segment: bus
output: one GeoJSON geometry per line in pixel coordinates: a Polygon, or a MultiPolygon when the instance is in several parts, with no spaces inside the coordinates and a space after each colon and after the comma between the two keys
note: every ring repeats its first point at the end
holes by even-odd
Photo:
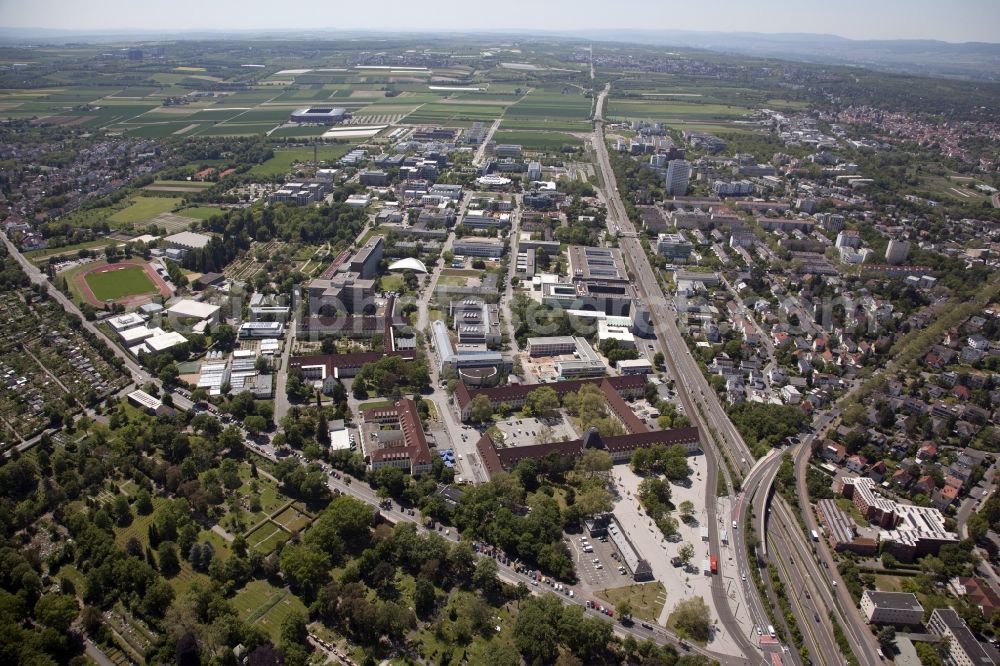
{"type": "Polygon", "coordinates": [[[713,554],[710,557],[710,562],[711,572],[713,575],[718,573],[718,565],[717,556],[713,554]]]}
{"type": "Polygon", "coordinates": [[[818,542],[819,539],[818,534],[816,530],[811,530],[811,537],[814,542],[818,542]]]}

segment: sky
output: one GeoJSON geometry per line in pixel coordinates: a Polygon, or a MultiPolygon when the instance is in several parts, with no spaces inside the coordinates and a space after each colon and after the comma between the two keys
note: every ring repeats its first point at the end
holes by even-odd
{"type": "Polygon", "coordinates": [[[633,28],[720,31],[826,33],[854,39],[936,39],[953,42],[976,41],[996,42],[1000,18],[1000,0],[745,0],[503,0],[499,2],[459,0],[381,0],[372,3],[338,0],[293,0],[287,3],[270,0],[0,0],[0,28],[45,28],[79,30],[291,30],[310,29],[446,31],[469,31],[530,29],[560,31],[633,28]]]}

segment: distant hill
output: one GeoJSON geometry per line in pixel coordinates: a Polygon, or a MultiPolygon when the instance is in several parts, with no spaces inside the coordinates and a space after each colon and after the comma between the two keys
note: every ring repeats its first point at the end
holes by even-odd
{"type": "MultiPolygon", "coordinates": [[[[955,43],[933,40],[854,40],[828,34],[731,32],[707,32],[676,30],[612,29],[564,31],[526,29],[516,34],[616,42],[671,47],[697,48],[727,54],[743,55],[826,64],[862,66],[888,72],[994,81],[1000,81],[1000,44],[979,42],[955,43]]],[[[319,28],[295,30],[128,30],[89,31],[35,28],[0,28],[0,44],[61,43],[111,43],[142,40],[249,39],[405,38],[417,35],[449,37],[484,35],[514,37],[514,31],[446,31],[419,33],[349,29],[329,30],[319,28]]]]}
{"type": "Polygon", "coordinates": [[[856,65],[886,71],[925,75],[955,77],[1000,81],[1000,44],[976,42],[954,43],[932,40],[853,40],[829,34],[700,32],[676,30],[603,30],[568,32],[566,36],[664,46],[691,47],[725,53],[829,64],[856,65]]]}

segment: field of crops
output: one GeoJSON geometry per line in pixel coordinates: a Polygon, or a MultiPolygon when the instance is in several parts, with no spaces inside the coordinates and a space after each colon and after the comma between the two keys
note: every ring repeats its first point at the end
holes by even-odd
{"type": "Polygon", "coordinates": [[[551,151],[558,151],[565,147],[578,148],[583,145],[583,140],[565,133],[536,131],[511,131],[499,130],[494,134],[494,139],[497,143],[508,144],[519,144],[526,150],[551,151]]]}

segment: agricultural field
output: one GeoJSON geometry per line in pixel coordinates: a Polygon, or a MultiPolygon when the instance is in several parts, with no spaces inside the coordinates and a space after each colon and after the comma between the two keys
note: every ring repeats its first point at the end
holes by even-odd
{"type": "Polygon", "coordinates": [[[129,296],[138,295],[155,292],[157,289],[142,267],[131,266],[112,271],[87,273],[85,280],[97,299],[101,301],[116,300],[129,296]]]}
{"type": "Polygon", "coordinates": [[[557,151],[567,148],[575,149],[583,146],[583,140],[569,134],[558,132],[511,130],[500,129],[495,133],[494,139],[497,143],[510,144],[520,144],[525,150],[546,151],[557,151]]]}
{"type": "Polygon", "coordinates": [[[118,224],[119,226],[147,222],[159,214],[171,211],[182,203],[182,199],[178,198],[158,197],[144,197],[140,196],[131,199],[131,205],[114,213],[108,218],[109,222],[118,224]]]}
{"type": "Polygon", "coordinates": [[[669,100],[671,101],[652,101],[615,98],[608,101],[607,115],[614,120],[637,119],[652,121],[702,122],[714,120],[733,120],[742,118],[752,113],[753,109],[743,106],[669,100]]]}
{"type": "Polygon", "coordinates": [[[592,114],[593,102],[590,98],[583,96],[577,88],[569,88],[564,92],[555,93],[539,91],[533,91],[509,109],[505,115],[505,124],[517,129],[556,129],[576,130],[589,128],[589,120],[592,114]]]}
{"type": "Polygon", "coordinates": [[[506,106],[491,104],[450,103],[441,102],[425,104],[412,113],[406,116],[403,121],[406,124],[436,124],[457,127],[469,126],[474,122],[491,122],[502,116],[506,106]]]}

